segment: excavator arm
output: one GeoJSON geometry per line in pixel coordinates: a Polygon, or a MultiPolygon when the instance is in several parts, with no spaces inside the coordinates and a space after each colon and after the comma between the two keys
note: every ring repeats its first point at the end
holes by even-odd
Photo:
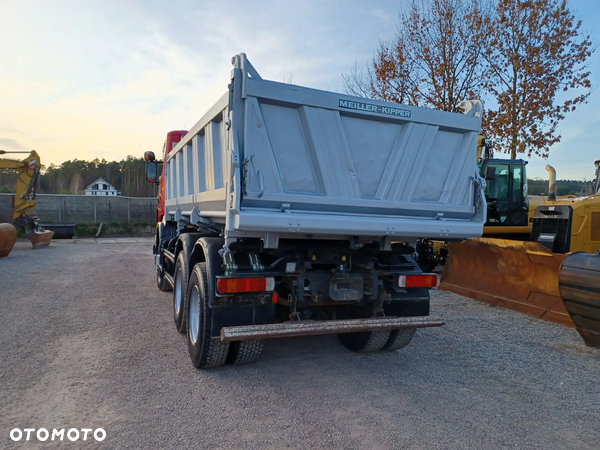
{"type": "MultiPolygon", "coordinates": [[[[15,188],[15,196],[12,217],[13,222],[18,222],[22,217],[29,216],[35,206],[35,192],[40,171],[41,165],[39,156],[36,151],[31,151],[25,160],[17,160],[0,158],[0,170],[17,170],[17,180],[15,188]]],[[[0,149],[0,154],[9,153],[0,149]]]]}
{"type": "MultiPolygon", "coordinates": [[[[33,249],[45,247],[49,245],[54,233],[53,231],[46,231],[39,225],[37,217],[32,215],[35,205],[36,189],[41,167],[41,163],[40,158],[36,151],[31,151],[25,159],[19,160],[4,158],[0,158],[0,170],[17,170],[17,180],[15,188],[15,192],[12,215],[12,220],[15,227],[22,227],[26,229],[26,235],[32,243],[33,249]]],[[[13,233],[16,240],[16,233],[11,230],[4,224],[0,231],[0,246],[3,250],[0,249],[0,256],[7,256],[10,252],[14,244],[13,233]]],[[[23,152],[8,152],[0,149],[0,155],[11,153],[25,153],[23,152]]]]}

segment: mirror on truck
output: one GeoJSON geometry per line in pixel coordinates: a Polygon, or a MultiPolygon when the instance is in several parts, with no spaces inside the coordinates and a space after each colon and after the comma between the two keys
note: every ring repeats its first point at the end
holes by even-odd
{"type": "Polygon", "coordinates": [[[484,178],[485,180],[490,181],[495,180],[496,176],[496,167],[488,166],[485,169],[484,178]]]}
{"type": "Polygon", "coordinates": [[[155,161],[155,156],[153,152],[151,151],[146,151],[144,154],[144,160],[147,161],[151,162],[155,161]]]}
{"type": "Polygon", "coordinates": [[[162,164],[154,161],[147,161],[146,164],[146,178],[148,182],[158,183],[162,168],[162,164]]]}

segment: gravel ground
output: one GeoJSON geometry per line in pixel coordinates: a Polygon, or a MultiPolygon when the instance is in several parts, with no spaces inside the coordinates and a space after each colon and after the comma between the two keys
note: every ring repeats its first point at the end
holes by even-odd
{"type": "Polygon", "coordinates": [[[432,313],[446,318],[446,327],[419,330],[410,346],[397,352],[359,355],[346,350],[333,335],[267,341],[261,359],[250,365],[197,372],[188,359],[185,338],[176,332],[171,317],[171,294],[156,290],[151,238],[58,241],[45,249],[30,252],[27,242],[19,242],[9,257],[0,260],[0,448],[72,447],[133,448],[340,448],[349,449],[406,448],[597,448],[600,441],[600,350],[586,348],[574,330],[444,292],[432,292],[432,313]],[[108,437],[102,442],[39,442],[14,443],[9,436],[11,428],[105,428],[108,437]]]}

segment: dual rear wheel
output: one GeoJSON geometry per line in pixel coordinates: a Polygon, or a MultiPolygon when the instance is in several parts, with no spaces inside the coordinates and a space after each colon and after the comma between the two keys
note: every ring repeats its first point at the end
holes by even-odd
{"type": "Polygon", "coordinates": [[[230,343],[221,341],[218,337],[212,337],[212,311],[209,307],[209,300],[214,294],[214,286],[209,282],[205,263],[199,263],[194,266],[189,282],[186,305],[188,309],[188,324],[187,339],[189,352],[193,365],[199,369],[215,368],[227,363],[237,365],[252,362],[260,356],[263,346],[263,340],[238,341],[230,343]]]}
{"type": "Polygon", "coordinates": [[[366,353],[381,350],[388,351],[392,351],[403,348],[410,343],[417,329],[405,329],[378,331],[364,332],[342,333],[338,334],[340,340],[345,347],[352,351],[359,353],[366,353]]]}
{"type": "MultiPolygon", "coordinates": [[[[222,341],[217,337],[212,337],[212,311],[209,305],[209,299],[215,295],[214,286],[209,282],[206,263],[202,262],[195,265],[188,280],[187,262],[182,251],[178,256],[174,272],[173,303],[173,314],[176,327],[179,332],[187,334],[188,350],[194,366],[199,369],[212,368],[218,367],[226,363],[237,365],[252,362],[260,356],[263,348],[263,340],[236,341],[231,343],[222,341]]],[[[366,332],[340,333],[338,336],[343,345],[352,351],[360,353],[374,352],[379,350],[392,351],[402,348],[409,344],[415,333],[415,329],[391,330],[366,332]]]]}
{"type": "Polygon", "coordinates": [[[174,271],[173,302],[173,313],[175,325],[178,332],[184,334],[187,329],[187,324],[185,312],[186,310],[186,297],[188,281],[188,274],[187,263],[184,252],[180,252],[177,258],[174,271]]]}

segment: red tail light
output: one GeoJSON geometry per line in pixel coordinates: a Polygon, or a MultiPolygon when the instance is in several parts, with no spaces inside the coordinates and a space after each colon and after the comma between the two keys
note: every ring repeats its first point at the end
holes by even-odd
{"type": "Polygon", "coordinates": [[[398,287],[409,288],[424,287],[429,288],[437,286],[437,275],[433,274],[426,274],[422,275],[400,275],[398,278],[398,287]]]}
{"type": "Polygon", "coordinates": [[[273,291],[275,287],[275,281],[273,277],[266,277],[264,278],[223,278],[217,279],[217,291],[222,294],[231,293],[258,292],[273,291]]]}

